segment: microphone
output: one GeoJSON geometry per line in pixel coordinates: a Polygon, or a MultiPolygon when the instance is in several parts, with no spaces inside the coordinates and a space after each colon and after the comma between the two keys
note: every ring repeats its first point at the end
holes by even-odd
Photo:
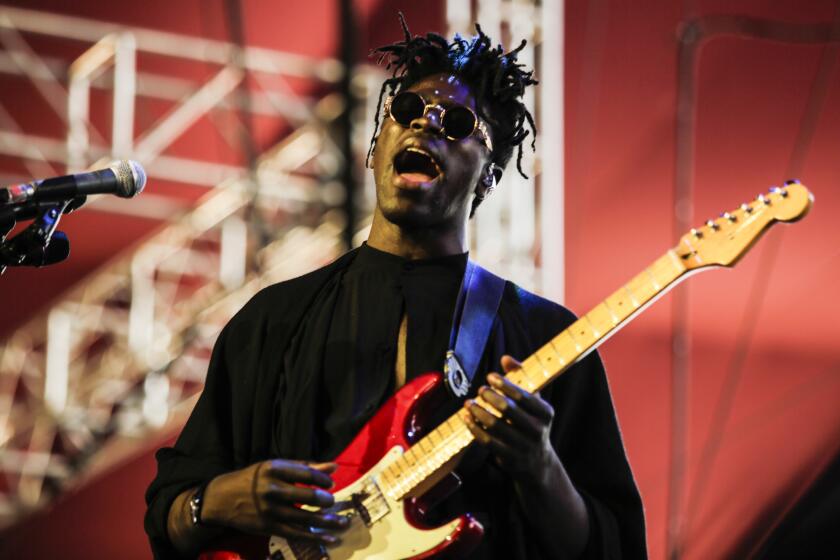
{"type": "Polygon", "coordinates": [[[108,168],[99,170],[34,181],[27,183],[9,186],[0,190],[0,205],[18,205],[26,203],[59,202],[83,196],[95,194],[112,194],[124,198],[134,197],[143,190],[146,180],[146,175],[141,165],[133,160],[114,161],[108,168]]]}

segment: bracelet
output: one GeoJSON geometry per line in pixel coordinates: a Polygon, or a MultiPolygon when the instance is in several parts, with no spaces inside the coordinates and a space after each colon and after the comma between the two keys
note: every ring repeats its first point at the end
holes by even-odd
{"type": "Polygon", "coordinates": [[[209,482],[209,481],[200,485],[193,494],[189,501],[189,504],[191,519],[193,526],[204,526],[201,520],[201,511],[203,503],[204,492],[209,482]]]}

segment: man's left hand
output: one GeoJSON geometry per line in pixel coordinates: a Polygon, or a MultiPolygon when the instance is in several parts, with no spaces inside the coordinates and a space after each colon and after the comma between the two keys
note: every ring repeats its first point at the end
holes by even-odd
{"type": "MultiPolygon", "coordinates": [[[[478,442],[490,449],[500,467],[517,480],[531,484],[543,482],[553,462],[557,460],[549,437],[554,411],[552,407],[538,395],[527,392],[495,372],[487,376],[488,385],[480,387],[478,394],[483,402],[479,404],[474,400],[467,400],[464,405],[468,414],[463,415],[466,424],[478,442]]],[[[503,370],[508,373],[520,367],[519,362],[509,356],[504,356],[501,361],[503,370]]]]}

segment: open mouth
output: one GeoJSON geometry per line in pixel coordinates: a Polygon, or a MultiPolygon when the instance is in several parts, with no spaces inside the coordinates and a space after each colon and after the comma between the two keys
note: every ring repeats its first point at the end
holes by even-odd
{"type": "Polygon", "coordinates": [[[442,170],[431,154],[419,148],[409,147],[397,155],[394,160],[394,166],[396,173],[408,181],[414,183],[423,183],[432,181],[442,174],[442,170]]]}

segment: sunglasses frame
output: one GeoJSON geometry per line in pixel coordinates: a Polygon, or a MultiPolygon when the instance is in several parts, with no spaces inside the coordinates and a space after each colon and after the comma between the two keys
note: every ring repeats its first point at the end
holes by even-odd
{"type": "Polygon", "coordinates": [[[475,111],[466,105],[458,104],[454,104],[449,108],[458,107],[466,109],[473,115],[474,119],[473,129],[466,135],[461,138],[454,137],[447,134],[443,123],[447,108],[439,104],[428,103],[420,94],[410,91],[406,91],[393,94],[388,96],[383,107],[388,116],[397,124],[404,127],[410,126],[410,123],[406,124],[400,123],[394,116],[391,111],[391,106],[393,101],[398,95],[409,94],[417,96],[424,105],[422,117],[426,117],[430,107],[439,110],[439,119],[441,127],[445,137],[452,141],[460,141],[474,135],[477,129],[480,133],[480,139],[491,153],[493,150],[492,142],[486,124],[480,118],[475,111]]]}

